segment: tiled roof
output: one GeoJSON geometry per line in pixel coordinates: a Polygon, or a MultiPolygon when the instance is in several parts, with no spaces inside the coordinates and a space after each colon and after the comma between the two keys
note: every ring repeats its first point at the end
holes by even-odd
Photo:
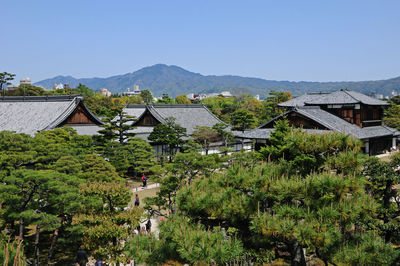
{"type": "Polygon", "coordinates": [[[383,125],[381,126],[377,126],[365,127],[361,129],[361,132],[360,132],[358,137],[361,139],[373,138],[375,137],[384,136],[388,136],[392,135],[394,136],[398,136],[400,135],[400,131],[396,130],[397,129],[391,128],[383,125]]]}
{"type": "Polygon", "coordinates": [[[166,118],[172,117],[175,118],[175,122],[181,126],[187,129],[187,134],[192,134],[196,126],[206,126],[211,127],[218,123],[224,123],[219,119],[207,109],[204,105],[198,104],[155,104],[146,106],[140,105],[129,105],[123,110],[129,114],[137,114],[141,113],[138,118],[144,114],[145,110],[143,108],[147,109],[159,122],[164,123],[166,118]]]}
{"type": "Polygon", "coordinates": [[[306,94],[295,98],[286,102],[279,104],[279,106],[284,107],[295,107],[299,106],[300,107],[306,105],[315,105],[338,104],[353,104],[362,103],[368,105],[378,105],[380,106],[385,105],[389,105],[387,102],[373,98],[358,92],[347,90],[340,90],[335,92],[329,93],[324,93],[306,94]]]}
{"type": "Polygon", "coordinates": [[[70,127],[76,130],[78,135],[86,135],[91,136],[98,135],[98,131],[102,129],[104,129],[97,125],[68,125],[68,127],[70,127]]]}
{"type": "Polygon", "coordinates": [[[278,106],[283,107],[300,107],[305,105],[305,102],[311,101],[317,99],[322,96],[329,94],[330,93],[308,93],[310,94],[305,94],[294,98],[288,101],[278,104],[278,106]]]}
{"type": "Polygon", "coordinates": [[[332,104],[351,104],[362,103],[368,105],[388,105],[388,103],[384,101],[379,100],[354,91],[346,90],[342,90],[334,92],[329,94],[323,95],[321,97],[305,101],[305,105],[311,105],[332,104]]]}
{"type": "MultiPolygon", "coordinates": [[[[243,133],[238,134],[237,137],[241,138],[256,139],[268,139],[274,130],[273,128],[257,128],[252,130],[246,131],[243,133]]],[[[302,129],[302,131],[304,131],[308,133],[309,134],[323,134],[327,133],[332,132],[331,130],[327,130],[309,129],[302,129]]]]}
{"type": "MultiPolygon", "coordinates": [[[[68,95],[66,96],[35,96],[23,97],[19,96],[13,97],[0,97],[0,130],[14,131],[18,133],[24,133],[33,135],[39,131],[48,130],[52,129],[60,125],[77,107],[83,99],[82,97],[75,95],[68,95]]],[[[87,109],[86,110],[99,125],[103,123],[87,109]]]]}
{"type": "Polygon", "coordinates": [[[124,110],[127,114],[128,115],[136,117],[134,118],[139,118],[144,112],[146,109],[146,105],[136,105],[136,107],[134,108],[129,108],[130,105],[127,106],[129,107],[124,109],[124,110]]]}
{"type": "MultiPolygon", "coordinates": [[[[323,110],[316,106],[305,106],[301,107],[296,107],[277,117],[271,120],[259,127],[259,129],[264,129],[265,126],[269,124],[273,121],[285,116],[292,112],[298,113],[308,118],[333,131],[342,133],[349,134],[359,139],[366,139],[387,136],[396,136],[400,135],[400,133],[398,130],[385,126],[379,126],[367,127],[361,128],[342,119],[328,112],[323,110]]],[[[256,131],[253,133],[248,134],[249,138],[253,134],[261,134],[256,131]]]]}

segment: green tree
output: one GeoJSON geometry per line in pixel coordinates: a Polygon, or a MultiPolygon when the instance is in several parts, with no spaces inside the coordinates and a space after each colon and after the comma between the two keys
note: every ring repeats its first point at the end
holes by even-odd
{"type": "MultiPolygon", "coordinates": [[[[34,257],[35,265],[39,265],[40,245],[40,232],[43,230],[59,230],[63,225],[63,220],[67,221],[75,215],[82,207],[78,188],[80,180],[75,177],[47,170],[17,170],[3,180],[4,183],[0,190],[0,198],[4,205],[6,221],[13,224],[16,219],[19,225],[19,239],[24,239],[24,229],[25,225],[35,225],[36,229],[34,244],[34,257]]],[[[55,242],[51,245],[49,257],[51,259],[54,248],[55,242]]]]}
{"type": "Polygon", "coordinates": [[[143,173],[151,173],[150,169],[156,164],[154,151],[150,144],[144,140],[140,138],[132,138],[123,145],[108,144],[104,149],[103,157],[109,158],[109,162],[113,165],[121,176],[130,177],[139,177],[143,173]]]}
{"type": "Polygon", "coordinates": [[[385,115],[383,119],[384,124],[390,127],[397,128],[395,129],[400,129],[400,105],[397,105],[392,103],[385,111],[385,115]]]}
{"type": "Polygon", "coordinates": [[[148,90],[142,90],[140,94],[141,97],[145,103],[146,104],[151,104],[153,101],[153,97],[152,93],[148,90]]]}
{"type": "Polygon", "coordinates": [[[33,139],[30,135],[24,134],[15,134],[14,132],[6,131],[1,131],[0,134],[0,181],[2,177],[7,175],[13,170],[30,164],[34,160],[36,153],[32,148],[33,139]]]}
{"type": "Polygon", "coordinates": [[[115,107],[114,109],[117,114],[115,118],[111,119],[112,118],[105,118],[105,124],[101,126],[105,129],[99,130],[100,137],[99,135],[100,142],[107,143],[111,141],[117,140],[120,145],[124,145],[126,141],[135,136],[136,135],[132,131],[135,127],[132,126],[132,123],[137,119],[134,117],[126,114],[123,110],[123,106],[120,105],[115,107]]]}
{"type": "Polygon", "coordinates": [[[139,95],[133,95],[129,96],[122,96],[121,99],[127,104],[143,104],[144,102],[141,96],[139,95]]]}
{"type": "Polygon", "coordinates": [[[212,175],[212,173],[221,167],[218,155],[202,155],[196,151],[184,153],[178,153],[171,164],[168,164],[165,168],[167,171],[166,175],[158,178],[157,180],[161,185],[160,190],[155,197],[146,199],[146,209],[151,213],[155,213],[159,215],[165,215],[161,212],[166,209],[170,215],[176,211],[175,200],[178,190],[185,184],[190,185],[193,179],[197,176],[203,175],[208,177],[212,175]],[[154,206],[158,207],[155,210],[154,206]]]}
{"type": "Polygon", "coordinates": [[[220,140],[220,137],[217,131],[217,130],[214,129],[210,127],[204,126],[196,126],[194,131],[193,132],[192,137],[196,142],[200,144],[205,151],[206,156],[207,155],[211,144],[220,140]]]}
{"type": "Polygon", "coordinates": [[[285,108],[278,107],[278,104],[284,102],[288,101],[292,99],[292,96],[290,92],[282,92],[271,90],[268,96],[263,103],[263,110],[261,114],[260,114],[262,122],[263,121],[267,121],[281,114],[285,111],[285,108]]]}
{"type": "Polygon", "coordinates": [[[166,124],[161,123],[155,126],[149,136],[148,139],[155,144],[163,145],[163,152],[164,154],[164,146],[168,147],[166,151],[169,157],[169,160],[172,161],[174,156],[178,150],[183,144],[185,142],[183,138],[187,136],[186,129],[175,123],[175,119],[171,117],[166,119],[166,124]]]}
{"type": "Polygon", "coordinates": [[[111,97],[109,97],[105,96],[100,93],[95,93],[93,96],[89,97],[85,97],[85,104],[89,109],[90,110],[98,116],[105,117],[113,118],[117,115],[113,107],[114,105],[111,97]]]}
{"type": "Polygon", "coordinates": [[[1,89],[4,97],[5,93],[3,86],[6,85],[6,86],[11,84],[10,81],[12,81],[14,79],[15,75],[7,72],[4,72],[0,73],[0,91],[1,89]]]}
{"type": "Polygon", "coordinates": [[[191,101],[185,96],[187,95],[178,95],[177,97],[176,95],[175,102],[177,104],[191,104],[191,101]]]}
{"type": "Polygon", "coordinates": [[[174,99],[167,94],[163,94],[161,99],[159,99],[158,98],[157,103],[162,104],[173,104],[175,103],[174,99]]]}
{"type": "Polygon", "coordinates": [[[46,93],[45,89],[41,87],[36,86],[29,84],[23,84],[19,86],[18,87],[18,88],[14,90],[7,91],[5,94],[8,96],[38,96],[45,95],[46,93]]]}
{"type": "Polygon", "coordinates": [[[175,216],[160,224],[160,232],[158,241],[152,236],[135,236],[127,243],[126,250],[127,255],[134,258],[138,258],[138,263],[161,264],[169,259],[183,263],[198,264],[210,264],[215,263],[219,266],[229,262],[238,257],[242,254],[243,250],[241,241],[234,237],[224,235],[224,231],[219,228],[209,229],[202,225],[191,223],[186,217],[175,216]]]}
{"type": "Polygon", "coordinates": [[[228,149],[227,151],[228,146],[234,144],[235,142],[235,138],[231,131],[226,130],[228,126],[227,124],[221,123],[217,123],[212,127],[218,134],[222,141],[224,146],[225,146],[225,150],[227,153],[228,149]]]}
{"type": "Polygon", "coordinates": [[[244,109],[242,109],[234,112],[232,116],[232,120],[233,130],[238,130],[243,132],[247,129],[253,128],[255,124],[255,119],[254,115],[250,112],[244,109]]]}
{"type": "Polygon", "coordinates": [[[108,261],[114,263],[121,261],[125,263],[126,257],[122,257],[123,243],[133,232],[139,223],[139,219],[142,213],[140,208],[124,210],[131,198],[131,194],[128,188],[119,180],[115,180],[111,182],[97,181],[93,181],[81,184],[80,189],[85,196],[100,200],[101,203],[92,208],[75,219],[73,223],[77,226],[80,226],[82,231],[82,244],[94,255],[103,258],[108,261]]]}
{"type": "MultiPolygon", "coordinates": [[[[176,204],[180,214],[200,222],[211,228],[223,224],[227,231],[234,231],[238,233],[244,245],[245,250],[256,252],[262,261],[271,262],[274,258],[273,250],[280,251],[289,251],[290,255],[286,259],[297,265],[305,265],[302,248],[306,248],[308,253],[321,259],[326,263],[338,263],[337,256],[344,249],[358,244],[353,241],[353,236],[368,232],[377,233],[374,229],[374,216],[378,207],[373,199],[363,189],[365,182],[364,178],[351,175],[335,175],[331,173],[312,174],[305,177],[298,177],[285,174],[285,165],[270,163],[258,164],[251,167],[243,167],[241,163],[234,165],[225,172],[213,174],[212,178],[196,178],[190,186],[182,187],[177,194],[176,204]]],[[[394,249],[386,251],[392,258],[395,254],[394,249]]]]}
{"type": "Polygon", "coordinates": [[[282,164],[286,165],[285,169],[290,173],[295,174],[305,175],[315,171],[321,171],[327,169],[334,169],[339,173],[355,173],[359,172],[363,162],[363,156],[360,152],[361,144],[359,140],[344,134],[335,133],[319,134],[308,134],[300,129],[294,129],[289,127],[288,121],[284,120],[278,120],[275,125],[274,130],[268,140],[268,144],[259,150],[261,157],[269,161],[281,162],[282,164]]]}
{"type": "Polygon", "coordinates": [[[394,241],[395,242],[400,243],[400,209],[399,192],[393,187],[400,182],[399,170],[400,162],[400,154],[396,154],[392,156],[390,162],[382,161],[375,157],[369,157],[365,163],[365,167],[363,170],[363,174],[367,177],[368,181],[366,188],[368,192],[372,194],[379,205],[377,217],[383,222],[377,226],[381,229],[381,234],[384,238],[386,242],[394,241]]]}
{"type": "Polygon", "coordinates": [[[86,86],[80,83],[79,84],[76,89],[78,90],[79,94],[80,94],[87,97],[93,97],[95,94],[94,90],[89,88],[86,86]]]}
{"type": "Polygon", "coordinates": [[[341,249],[335,256],[334,260],[342,263],[346,265],[398,265],[400,261],[400,252],[394,249],[390,243],[385,243],[382,238],[371,232],[364,234],[359,234],[353,235],[353,241],[349,244],[341,249]]]}

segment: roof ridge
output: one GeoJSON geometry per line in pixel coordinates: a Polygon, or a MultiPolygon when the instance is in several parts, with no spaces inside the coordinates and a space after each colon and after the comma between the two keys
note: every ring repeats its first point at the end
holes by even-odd
{"type": "Polygon", "coordinates": [[[70,101],[75,99],[76,98],[83,98],[82,95],[78,94],[73,94],[69,95],[52,95],[32,96],[4,96],[0,97],[0,102],[27,102],[31,101],[38,102],[59,101],[70,101]]]}
{"type": "MultiPolygon", "coordinates": [[[[62,113],[55,119],[44,128],[38,131],[42,131],[47,129],[51,129],[56,127],[58,123],[56,123],[60,120],[62,121],[61,117],[62,118],[66,117],[65,116],[65,112],[63,113],[62,113]]],[[[68,111],[67,118],[79,104],[80,100],[76,101],[75,99],[77,98],[74,98],[74,100],[70,102],[70,103],[66,109],[68,111]],[[74,106],[74,108],[71,108],[71,106],[74,106]]]]}
{"type": "MultiPolygon", "coordinates": [[[[322,125],[325,126],[331,130],[336,131],[335,128],[333,128],[331,124],[325,122],[311,114],[306,112],[302,112],[300,111],[305,110],[303,109],[296,108],[294,109],[300,112],[300,113],[304,115],[304,113],[308,115],[306,116],[310,116],[316,121],[322,125]]],[[[323,111],[322,108],[321,111],[323,111]]],[[[310,107],[309,109],[311,109],[310,107]]]]}
{"type": "Polygon", "coordinates": [[[361,100],[357,99],[349,93],[348,94],[349,90],[341,90],[344,92],[348,95],[355,100],[359,102],[363,102],[361,100]]]}
{"type": "Polygon", "coordinates": [[[186,108],[199,108],[204,106],[204,104],[152,104],[153,107],[158,108],[186,108]]]}
{"type": "Polygon", "coordinates": [[[224,124],[228,126],[228,127],[232,126],[230,125],[229,124],[225,122],[220,119],[207,108],[205,104],[201,104],[206,111],[208,112],[219,121],[224,124]]]}
{"type": "MultiPolygon", "coordinates": [[[[159,122],[164,123],[166,122],[164,117],[159,113],[153,105],[149,105],[146,107],[153,116],[158,116],[159,117],[161,121],[159,122]],[[155,112],[155,115],[154,114],[155,112]]],[[[143,116],[144,112],[143,114],[140,116],[143,116]]]]}

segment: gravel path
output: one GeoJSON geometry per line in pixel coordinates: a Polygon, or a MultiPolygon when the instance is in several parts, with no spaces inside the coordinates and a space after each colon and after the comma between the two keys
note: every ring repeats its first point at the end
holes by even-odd
{"type": "Polygon", "coordinates": [[[141,186],[137,187],[135,187],[131,190],[134,192],[142,191],[144,190],[153,189],[158,187],[161,185],[158,183],[152,183],[154,184],[150,184],[145,187],[141,186]]]}

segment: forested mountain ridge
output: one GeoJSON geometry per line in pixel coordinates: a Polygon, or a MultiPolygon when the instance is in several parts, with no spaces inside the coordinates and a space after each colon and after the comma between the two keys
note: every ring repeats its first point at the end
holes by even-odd
{"type": "Polygon", "coordinates": [[[389,96],[392,90],[400,91],[400,76],[395,78],[383,80],[350,82],[309,82],[303,81],[297,82],[285,81],[267,80],[259,78],[255,78],[227,75],[220,76],[210,75],[205,76],[198,73],[194,73],[177,66],[161,64],[157,64],[152,66],[146,67],[134,72],[121,75],[112,76],[107,78],[75,78],[71,76],[58,76],[35,83],[35,85],[41,85],[48,89],[52,88],[54,84],[59,83],[68,84],[72,87],[76,87],[80,83],[94,89],[106,88],[115,93],[119,93],[124,91],[135,84],[139,85],[141,89],[149,89],[156,97],[166,93],[174,97],[181,94],[219,92],[228,90],[236,94],[247,93],[255,95],[258,94],[263,98],[270,90],[289,91],[296,95],[300,95],[308,92],[331,91],[342,89],[348,89],[367,94],[373,92],[389,96]]]}

